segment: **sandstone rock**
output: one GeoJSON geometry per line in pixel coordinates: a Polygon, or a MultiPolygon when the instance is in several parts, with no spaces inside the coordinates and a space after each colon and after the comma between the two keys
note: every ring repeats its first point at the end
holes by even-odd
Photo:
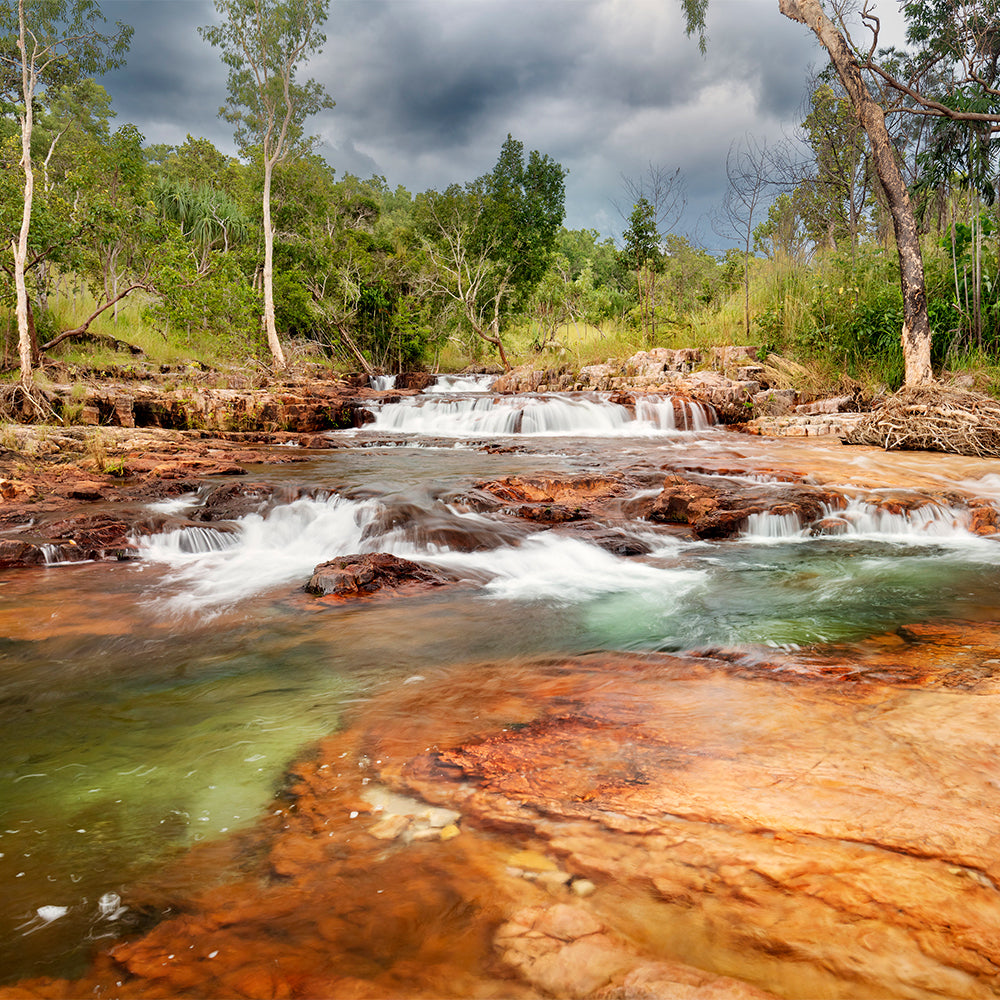
{"type": "Polygon", "coordinates": [[[16,501],[23,502],[37,497],[37,490],[31,485],[16,480],[0,479],[0,497],[5,501],[16,501]]]}
{"type": "Polygon", "coordinates": [[[598,546],[604,550],[620,556],[636,556],[649,554],[654,548],[648,540],[638,537],[623,529],[603,524],[593,520],[579,520],[557,529],[561,533],[581,538],[590,544],[598,546]]]}
{"type": "Polygon", "coordinates": [[[426,587],[440,586],[451,581],[445,575],[410,561],[385,553],[342,556],[318,565],[305,589],[310,593],[319,596],[332,595],[342,597],[352,597],[370,594],[383,589],[397,589],[405,585],[416,584],[426,587]]]}
{"type": "Polygon", "coordinates": [[[695,538],[703,540],[714,540],[728,538],[740,533],[745,526],[749,517],[763,512],[761,508],[751,507],[747,507],[736,510],[715,510],[707,512],[694,520],[691,525],[692,534],[695,538]]]}
{"type": "Polygon", "coordinates": [[[650,521],[690,524],[707,513],[716,510],[720,505],[719,488],[702,483],[696,483],[675,474],[667,476],[660,494],[652,503],[646,516],[650,521]]]}
{"type": "Polygon", "coordinates": [[[838,397],[823,399],[795,407],[797,413],[810,415],[849,412],[857,409],[854,396],[847,395],[838,397]]]}
{"type": "Polygon", "coordinates": [[[209,493],[193,515],[196,520],[208,522],[237,519],[251,513],[261,513],[273,502],[275,491],[269,484],[232,482],[218,486],[209,493]]]}
{"type": "Polygon", "coordinates": [[[725,367],[741,362],[755,362],[760,360],[759,355],[761,350],[760,346],[738,345],[730,345],[721,347],[713,347],[710,351],[710,360],[714,365],[725,367]]]}
{"type": "Polygon", "coordinates": [[[88,501],[95,501],[104,499],[103,486],[100,482],[84,481],[78,481],[66,487],[63,493],[67,498],[88,501]]]}
{"type": "Polygon", "coordinates": [[[570,507],[565,505],[553,503],[535,503],[533,504],[524,504],[514,507],[504,508],[503,512],[523,519],[544,524],[562,524],[581,520],[589,516],[588,512],[580,507],[570,507]]]}
{"type": "Polygon", "coordinates": [[[582,367],[578,374],[579,385],[583,389],[607,390],[611,388],[611,381],[618,373],[618,368],[609,364],[601,364],[582,367]]]}
{"type": "Polygon", "coordinates": [[[11,568],[42,565],[45,561],[45,556],[40,546],[34,543],[12,539],[0,539],[0,568],[11,568]]]}
{"type": "Polygon", "coordinates": [[[789,413],[794,409],[798,394],[793,390],[768,389],[753,395],[753,411],[755,416],[780,416],[789,413]]]}

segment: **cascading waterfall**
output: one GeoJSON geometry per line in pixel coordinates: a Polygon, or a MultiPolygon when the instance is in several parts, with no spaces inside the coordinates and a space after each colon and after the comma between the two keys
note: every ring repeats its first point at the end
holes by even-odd
{"type": "Polygon", "coordinates": [[[714,411],[702,404],[670,397],[650,396],[638,400],[635,414],[627,407],[600,396],[543,395],[536,396],[443,398],[425,395],[371,407],[376,420],[365,429],[437,436],[467,437],[477,435],[572,436],[616,437],[646,436],[707,429],[714,421],[714,411]]]}
{"type": "MultiPolygon", "coordinates": [[[[168,601],[168,610],[186,612],[230,605],[255,592],[293,581],[305,582],[317,564],[341,555],[386,552],[447,570],[491,596],[513,599],[549,599],[564,603],[603,593],[652,589],[665,595],[699,584],[703,574],[637,563],[580,540],[554,532],[527,533],[529,529],[488,515],[454,511],[438,501],[423,507],[408,502],[402,510],[375,500],[355,501],[336,496],[325,499],[302,498],[262,515],[252,513],[238,520],[232,533],[188,526],[140,540],[140,549],[145,560],[167,564],[173,570],[167,582],[178,593],[168,601]]],[[[674,552],[679,544],[668,539],[661,546],[660,555],[674,552]]]]}
{"type": "Polygon", "coordinates": [[[707,404],[671,396],[662,397],[654,394],[645,396],[636,397],[636,417],[638,421],[647,423],[662,431],[706,431],[717,422],[714,410],[707,404]]]}
{"type": "Polygon", "coordinates": [[[235,548],[240,544],[239,535],[235,532],[194,525],[189,525],[156,535],[147,544],[148,550],[159,549],[165,554],[172,551],[179,555],[196,555],[223,551],[235,548]]]}
{"type": "Polygon", "coordinates": [[[377,391],[386,391],[393,390],[396,385],[397,375],[373,375],[369,377],[369,387],[377,391]]]}
{"type": "Polygon", "coordinates": [[[814,525],[803,524],[795,514],[754,513],[749,516],[742,537],[747,540],[764,541],[804,539],[820,535],[827,537],[862,538],[880,540],[903,540],[914,542],[969,538],[971,519],[968,510],[929,503],[916,508],[895,513],[861,500],[851,500],[845,508],[825,507],[822,521],[814,525]]]}
{"type": "Polygon", "coordinates": [[[423,391],[426,394],[477,393],[489,391],[496,380],[496,376],[492,375],[474,374],[476,375],[439,375],[435,383],[429,386],[423,391]]]}

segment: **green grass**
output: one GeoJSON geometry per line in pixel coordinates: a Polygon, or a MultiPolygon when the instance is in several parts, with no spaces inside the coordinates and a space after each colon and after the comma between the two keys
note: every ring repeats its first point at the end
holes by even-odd
{"type": "MultiPolygon", "coordinates": [[[[206,333],[194,336],[164,330],[149,317],[148,308],[151,300],[144,292],[136,291],[118,304],[117,315],[114,307],[101,314],[89,327],[89,332],[114,338],[139,348],[142,352],[141,356],[88,341],[69,340],[52,349],[48,354],[72,366],[94,367],[127,366],[141,361],[157,365],[180,365],[196,362],[213,367],[223,367],[234,362],[244,351],[237,351],[225,338],[206,333]]],[[[52,296],[49,301],[49,314],[39,322],[39,336],[42,341],[55,337],[59,332],[80,325],[98,306],[88,289],[74,295],[52,296]]]]}

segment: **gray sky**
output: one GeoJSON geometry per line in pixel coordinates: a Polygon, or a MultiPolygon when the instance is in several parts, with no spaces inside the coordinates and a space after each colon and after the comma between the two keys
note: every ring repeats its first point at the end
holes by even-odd
{"type": "MultiPolygon", "coordinates": [[[[338,105],[314,119],[309,130],[323,137],[319,151],[339,173],[383,174],[391,186],[402,184],[413,193],[469,180],[491,170],[507,133],[554,158],[570,171],[566,183],[566,225],[617,236],[624,227],[613,202],[624,202],[622,176],[639,177],[653,164],[682,170],[688,205],[676,229],[710,245],[718,242],[706,218],[724,196],[726,152],[746,133],[774,142],[799,124],[807,74],[825,65],[825,55],[807,29],[779,15],[777,0],[710,0],[707,56],[685,34],[677,0],[331,0],[326,46],[306,72],[325,86],[338,105]]],[[[136,27],[127,67],[104,78],[120,122],[134,122],[150,142],[182,143],[188,133],[209,138],[226,152],[234,152],[230,126],[216,116],[225,98],[226,73],[218,53],[200,39],[196,29],[215,20],[211,0],[103,0],[104,14],[136,27]]],[[[880,14],[895,21],[898,0],[880,0],[880,14]]]]}

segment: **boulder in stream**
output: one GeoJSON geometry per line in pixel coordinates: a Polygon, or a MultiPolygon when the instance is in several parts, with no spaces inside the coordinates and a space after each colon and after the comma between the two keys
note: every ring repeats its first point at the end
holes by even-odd
{"type": "Polygon", "coordinates": [[[307,592],[322,597],[330,595],[342,598],[364,596],[385,589],[393,590],[416,584],[425,587],[441,586],[452,581],[443,574],[411,561],[386,553],[344,555],[318,565],[306,587],[307,592]]]}

